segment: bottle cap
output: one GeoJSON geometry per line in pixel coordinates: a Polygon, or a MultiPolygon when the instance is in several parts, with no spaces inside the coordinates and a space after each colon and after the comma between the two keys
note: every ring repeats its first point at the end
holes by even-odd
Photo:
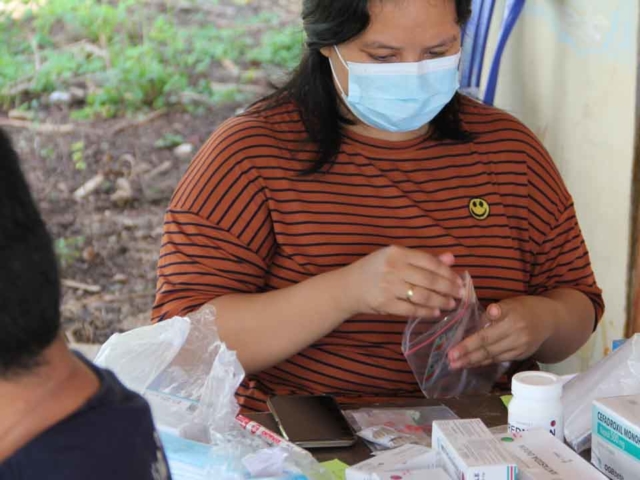
{"type": "Polygon", "coordinates": [[[562,396],[563,382],[558,376],[552,373],[536,371],[527,371],[516,374],[512,379],[512,394],[516,397],[540,400],[551,400],[560,398],[562,396]]]}

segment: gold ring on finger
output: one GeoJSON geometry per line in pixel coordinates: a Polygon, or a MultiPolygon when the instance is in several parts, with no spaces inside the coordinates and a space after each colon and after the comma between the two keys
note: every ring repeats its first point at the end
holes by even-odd
{"type": "Polygon", "coordinates": [[[409,285],[409,287],[406,292],[405,296],[407,301],[411,303],[413,302],[413,298],[415,294],[413,285],[409,285]]]}

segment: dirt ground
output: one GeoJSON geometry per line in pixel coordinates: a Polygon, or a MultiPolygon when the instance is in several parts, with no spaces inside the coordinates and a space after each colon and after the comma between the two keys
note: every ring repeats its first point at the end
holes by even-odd
{"type": "MultiPolygon", "coordinates": [[[[148,323],[155,292],[156,277],[155,268],[162,235],[163,214],[174,188],[197,150],[219,124],[249,102],[207,108],[206,114],[195,116],[178,109],[158,112],[146,116],[75,123],[69,117],[69,106],[53,106],[39,113],[39,124],[9,122],[6,112],[0,111],[0,124],[11,136],[43,215],[57,244],[64,282],[62,315],[65,330],[75,342],[103,343],[111,334],[148,323]],[[192,153],[179,155],[171,148],[158,148],[156,142],[167,134],[178,135],[194,147],[192,153]],[[73,193],[96,177],[97,189],[78,200],[73,193]],[[73,157],[74,143],[83,142],[82,161],[87,165],[84,170],[78,169],[73,157]],[[43,131],[42,125],[62,127],[58,132],[43,131]]],[[[298,2],[290,0],[270,1],[231,1],[209,2],[208,13],[221,21],[239,15],[254,14],[266,9],[296,18],[298,2]]]]}

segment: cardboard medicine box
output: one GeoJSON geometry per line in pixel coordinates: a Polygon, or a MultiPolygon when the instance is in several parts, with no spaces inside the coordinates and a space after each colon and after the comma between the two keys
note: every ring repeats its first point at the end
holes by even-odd
{"type": "Polygon", "coordinates": [[[518,480],[563,480],[568,479],[591,480],[606,480],[604,476],[593,466],[561,441],[547,431],[539,429],[515,434],[506,433],[497,437],[505,448],[516,459],[519,468],[518,475],[518,480]]]}
{"type": "Polygon", "coordinates": [[[432,446],[440,452],[445,469],[453,479],[462,480],[517,480],[518,468],[514,459],[491,433],[481,420],[477,419],[460,420],[437,421],[433,422],[432,446]]]}
{"type": "Polygon", "coordinates": [[[592,429],[592,463],[609,478],[617,480],[640,480],[640,395],[632,395],[606,398],[595,400],[593,404],[592,429]]]}

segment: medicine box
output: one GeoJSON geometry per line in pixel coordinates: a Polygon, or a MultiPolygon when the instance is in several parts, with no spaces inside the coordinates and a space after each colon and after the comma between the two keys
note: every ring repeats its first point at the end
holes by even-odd
{"type": "Polygon", "coordinates": [[[593,404],[592,431],[592,463],[608,477],[617,480],[635,480],[640,479],[640,395],[632,395],[606,398],[595,400],[593,404]]]}
{"type": "Polygon", "coordinates": [[[477,419],[437,421],[433,422],[432,446],[440,452],[445,469],[453,479],[461,480],[465,479],[482,480],[517,480],[518,469],[515,461],[498,440],[491,433],[481,420],[477,419]]]}
{"type": "Polygon", "coordinates": [[[518,466],[518,480],[563,480],[568,479],[591,480],[606,480],[604,476],[587,461],[546,430],[539,429],[513,434],[507,434],[496,436],[501,442],[504,448],[516,459],[518,466]]]}

